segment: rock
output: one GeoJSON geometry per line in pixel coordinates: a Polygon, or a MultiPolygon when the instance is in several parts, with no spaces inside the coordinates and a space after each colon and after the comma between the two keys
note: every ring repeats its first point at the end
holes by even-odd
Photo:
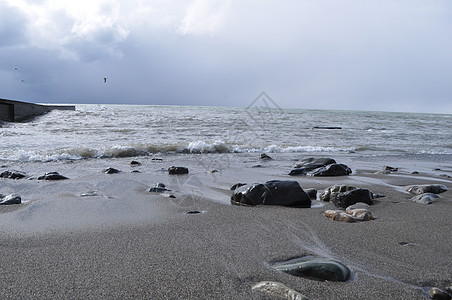
{"type": "Polygon", "coordinates": [[[356,203],[347,207],[345,210],[348,211],[356,209],[369,209],[370,206],[368,204],[361,202],[357,202],[359,203],[356,203]]]}
{"type": "Polygon", "coordinates": [[[418,171],[414,171],[412,172],[410,173],[416,175],[420,174],[418,171]]]}
{"type": "Polygon", "coordinates": [[[326,166],[315,169],[307,173],[306,175],[315,177],[320,176],[343,176],[348,175],[352,173],[351,169],[347,166],[343,164],[331,164],[326,166]]]}
{"type": "Polygon", "coordinates": [[[38,177],[38,180],[64,180],[68,179],[68,178],[62,175],[61,175],[57,172],[49,172],[42,176],[38,177]]]}
{"type": "Polygon", "coordinates": [[[436,194],[430,193],[426,193],[418,195],[417,195],[411,198],[410,200],[420,204],[430,204],[432,203],[434,199],[439,198],[441,197],[436,194]]]}
{"type": "Polygon", "coordinates": [[[131,161],[130,165],[133,166],[139,166],[142,164],[140,162],[136,161],[132,160],[134,161],[131,161]]]}
{"type": "Polygon", "coordinates": [[[445,300],[449,300],[451,299],[451,295],[450,295],[446,292],[436,287],[432,287],[429,291],[429,296],[430,294],[431,299],[445,300]]]}
{"type": "Polygon", "coordinates": [[[358,220],[359,221],[365,221],[374,220],[374,218],[369,210],[364,208],[358,208],[356,209],[346,209],[346,213],[352,216],[358,220]]]}
{"type": "Polygon", "coordinates": [[[26,174],[22,172],[18,171],[5,171],[0,174],[1,179],[2,178],[15,179],[21,179],[27,176],[26,175],[26,174]]]}
{"type": "Polygon", "coordinates": [[[307,256],[298,258],[287,261],[274,264],[272,267],[277,270],[291,275],[313,279],[333,281],[346,281],[350,278],[351,272],[349,268],[343,264],[337,261],[324,258],[319,258],[312,256],[307,256]]]}
{"type": "Polygon", "coordinates": [[[331,199],[330,202],[332,202],[337,207],[345,208],[356,203],[361,202],[371,205],[373,202],[373,195],[371,191],[367,189],[363,189],[360,188],[337,194],[335,198],[331,199]]]}
{"type": "Polygon", "coordinates": [[[184,174],[188,174],[189,172],[188,168],[184,167],[180,167],[172,166],[168,168],[168,173],[172,175],[184,174]]]}
{"type": "Polygon", "coordinates": [[[302,189],[297,181],[286,181],[274,180],[272,181],[268,181],[263,184],[256,184],[243,186],[235,190],[235,191],[231,197],[231,203],[237,205],[247,205],[251,206],[260,205],[277,205],[293,207],[298,207],[309,208],[311,205],[311,200],[308,194],[302,189]]]}
{"type": "Polygon", "coordinates": [[[317,190],[313,188],[308,188],[310,189],[304,189],[304,190],[309,196],[311,200],[316,200],[317,196],[317,190]]]}
{"type": "Polygon", "coordinates": [[[19,204],[21,203],[21,196],[15,194],[11,194],[6,196],[0,195],[1,197],[0,201],[0,205],[4,205],[19,204]]]}
{"type": "Polygon", "coordinates": [[[322,192],[320,196],[320,198],[322,201],[326,201],[328,202],[335,198],[337,194],[344,192],[346,192],[352,190],[357,189],[357,188],[353,186],[341,185],[335,185],[330,187],[329,187],[322,192]]]}
{"type": "Polygon", "coordinates": [[[151,161],[163,161],[163,159],[159,158],[152,158],[151,161]]]}
{"type": "Polygon", "coordinates": [[[373,197],[374,199],[379,198],[387,197],[383,194],[379,193],[373,193],[373,197]]]}
{"type": "Polygon", "coordinates": [[[240,187],[246,185],[246,183],[237,183],[233,185],[232,185],[230,189],[230,190],[234,191],[232,190],[235,190],[240,187]]]}
{"type": "Polygon", "coordinates": [[[304,159],[302,161],[294,165],[294,169],[288,174],[292,176],[299,175],[305,175],[309,172],[318,168],[326,166],[331,164],[335,164],[337,162],[333,159],[329,158],[318,158],[316,159],[312,157],[304,159]]]}
{"type": "Polygon", "coordinates": [[[268,155],[264,153],[262,153],[260,157],[260,159],[265,160],[272,160],[273,158],[268,155]]]}
{"type": "Polygon", "coordinates": [[[377,171],[373,173],[376,174],[381,174],[386,175],[387,174],[391,174],[391,171],[387,170],[383,170],[381,171],[377,171]]]}
{"type": "Polygon", "coordinates": [[[330,218],[335,221],[340,221],[350,223],[356,222],[357,220],[356,218],[349,214],[341,210],[326,210],[323,215],[327,218],[330,218]]]}
{"type": "Polygon", "coordinates": [[[383,169],[385,171],[395,172],[398,171],[398,168],[393,167],[389,166],[384,166],[383,169]]]}
{"type": "Polygon", "coordinates": [[[313,129],[331,129],[335,130],[342,129],[342,127],[332,126],[314,126],[313,129]]]}
{"type": "Polygon", "coordinates": [[[409,192],[413,194],[417,194],[432,193],[437,194],[442,193],[448,190],[446,186],[441,184],[433,184],[431,185],[427,184],[425,185],[415,185],[405,186],[404,189],[409,192]]]}
{"type": "Polygon", "coordinates": [[[278,282],[266,281],[262,281],[252,286],[252,289],[267,293],[273,296],[277,296],[281,297],[285,299],[296,300],[308,300],[308,298],[303,295],[295,290],[291,289],[283,284],[278,282]]]}
{"type": "Polygon", "coordinates": [[[165,184],[161,183],[157,183],[159,184],[155,184],[157,185],[149,189],[149,192],[158,193],[162,193],[168,191],[172,191],[166,188],[165,184]]]}
{"type": "Polygon", "coordinates": [[[122,172],[114,168],[109,167],[111,168],[104,169],[102,172],[106,174],[114,174],[122,172]]]}
{"type": "Polygon", "coordinates": [[[203,213],[203,211],[195,210],[190,210],[192,211],[187,211],[186,214],[198,214],[203,213]]]}

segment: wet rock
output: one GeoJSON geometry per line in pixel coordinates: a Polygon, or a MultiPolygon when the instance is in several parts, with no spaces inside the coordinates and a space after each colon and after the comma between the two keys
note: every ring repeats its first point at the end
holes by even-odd
{"type": "Polygon", "coordinates": [[[343,164],[331,164],[326,166],[315,169],[311,171],[306,174],[308,176],[318,177],[319,176],[343,176],[348,175],[352,173],[352,170],[347,166],[343,164]]]}
{"type": "Polygon", "coordinates": [[[162,193],[167,191],[171,191],[170,190],[166,188],[165,184],[161,183],[157,183],[155,186],[149,189],[149,192],[158,193],[162,193]]]}
{"type": "Polygon", "coordinates": [[[114,168],[109,167],[111,168],[104,169],[102,172],[106,174],[114,174],[122,172],[114,168]]]}
{"type": "Polygon", "coordinates": [[[131,171],[131,173],[140,173],[142,172],[138,170],[135,170],[131,171]]]}
{"type": "Polygon", "coordinates": [[[18,171],[9,171],[9,170],[1,173],[0,176],[1,178],[16,179],[21,179],[27,176],[26,175],[26,174],[22,172],[18,171]]]}
{"type": "Polygon", "coordinates": [[[379,198],[387,197],[383,194],[379,193],[373,193],[373,197],[374,199],[379,198]]]}
{"type": "Polygon", "coordinates": [[[449,300],[451,299],[451,295],[444,291],[436,287],[432,287],[429,291],[429,296],[430,294],[431,299],[445,300],[449,300]]]}
{"type": "Polygon", "coordinates": [[[64,180],[68,179],[68,178],[62,175],[61,175],[57,172],[50,172],[48,173],[47,173],[42,176],[38,177],[38,180],[64,180]]]}
{"type": "Polygon", "coordinates": [[[345,208],[356,203],[361,202],[371,205],[373,202],[373,194],[370,190],[366,189],[357,188],[352,186],[340,185],[335,185],[324,190],[320,196],[320,199],[324,201],[328,201],[336,205],[336,207],[345,208]]]}
{"type": "Polygon", "coordinates": [[[273,158],[268,155],[264,153],[262,153],[260,157],[260,159],[265,160],[272,160],[273,158]]]}
{"type": "Polygon", "coordinates": [[[188,168],[184,167],[180,167],[172,166],[168,168],[168,173],[172,175],[186,174],[190,173],[189,172],[188,168]]]}
{"type": "Polygon", "coordinates": [[[21,196],[14,194],[6,195],[6,196],[0,194],[0,205],[5,205],[20,204],[21,202],[21,196]]]}
{"type": "Polygon", "coordinates": [[[134,160],[132,161],[131,161],[130,165],[133,166],[139,166],[142,164],[139,162],[134,160]]]}
{"type": "Polygon", "coordinates": [[[255,290],[259,291],[264,292],[273,296],[276,296],[281,297],[285,299],[298,300],[308,300],[308,298],[300,293],[292,289],[291,289],[283,284],[278,282],[268,281],[262,281],[252,286],[252,289],[255,290]]]}
{"type": "Polygon", "coordinates": [[[426,193],[418,195],[417,195],[411,198],[410,200],[420,204],[430,204],[432,203],[434,199],[439,198],[441,197],[436,194],[430,193],[426,193]]]}
{"type": "Polygon", "coordinates": [[[301,175],[306,175],[307,173],[311,171],[331,164],[335,164],[336,162],[334,159],[330,158],[315,158],[312,157],[304,159],[302,161],[294,165],[294,169],[288,174],[292,176],[301,175]]]}
{"type": "Polygon", "coordinates": [[[316,200],[317,196],[317,190],[313,188],[308,188],[310,189],[305,189],[303,190],[307,193],[311,200],[316,200]]]}
{"type": "Polygon", "coordinates": [[[393,167],[389,166],[384,166],[383,169],[385,171],[395,172],[398,171],[398,168],[393,167]]]}
{"type": "Polygon", "coordinates": [[[319,258],[312,256],[307,256],[298,258],[287,261],[274,264],[272,267],[277,270],[291,275],[313,279],[333,281],[346,281],[350,278],[351,272],[349,268],[343,264],[337,261],[324,258],[319,258]]]}
{"type": "Polygon", "coordinates": [[[247,184],[245,183],[237,183],[233,185],[232,185],[230,189],[231,191],[232,189],[232,191],[237,189],[238,188],[242,186],[244,186],[247,184]]]}
{"type": "Polygon", "coordinates": [[[269,181],[263,184],[256,184],[243,186],[235,190],[231,198],[231,203],[237,205],[247,205],[251,206],[262,205],[275,205],[308,208],[311,206],[311,200],[308,194],[302,189],[297,181],[286,181],[275,180],[269,181]]]}
{"type": "Polygon", "coordinates": [[[418,194],[430,193],[437,194],[442,193],[448,190],[446,186],[442,184],[427,184],[425,185],[415,185],[405,186],[404,189],[409,192],[413,194],[418,194]]]}
{"type": "Polygon", "coordinates": [[[420,174],[418,171],[414,171],[412,172],[410,173],[416,175],[420,174]]]}
{"type": "Polygon", "coordinates": [[[203,213],[203,211],[195,210],[189,210],[191,211],[187,211],[186,214],[198,214],[203,213]]]}

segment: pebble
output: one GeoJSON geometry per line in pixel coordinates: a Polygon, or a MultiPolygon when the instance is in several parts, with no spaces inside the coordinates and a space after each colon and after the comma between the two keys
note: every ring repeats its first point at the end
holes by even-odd
{"type": "Polygon", "coordinates": [[[300,293],[288,287],[283,284],[278,282],[268,281],[262,281],[252,286],[252,289],[267,293],[273,296],[278,296],[286,299],[297,300],[308,300],[308,298],[300,293]]]}

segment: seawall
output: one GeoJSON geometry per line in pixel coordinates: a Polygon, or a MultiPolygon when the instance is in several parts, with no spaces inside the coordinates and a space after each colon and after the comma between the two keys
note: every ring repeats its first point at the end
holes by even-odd
{"type": "Polygon", "coordinates": [[[17,122],[24,121],[51,111],[55,109],[62,110],[75,110],[75,106],[67,105],[43,105],[13,100],[3,99],[0,98],[0,121],[17,122]]]}

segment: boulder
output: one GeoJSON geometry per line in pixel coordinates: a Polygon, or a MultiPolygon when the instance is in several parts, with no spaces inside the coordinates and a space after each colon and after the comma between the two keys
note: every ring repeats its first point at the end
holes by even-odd
{"type": "Polygon", "coordinates": [[[172,166],[168,168],[168,173],[172,175],[184,174],[188,174],[189,172],[188,168],[184,167],[180,167],[172,166]]]}
{"type": "Polygon", "coordinates": [[[165,185],[166,184],[161,183],[157,183],[155,186],[149,189],[149,192],[158,193],[162,193],[168,191],[172,191],[168,189],[167,189],[165,185]]]}
{"type": "Polygon", "coordinates": [[[133,166],[139,166],[142,164],[139,162],[134,160],[132,161],[131,161],[130,165],[133,166]]]}
{"type": "Polygon", "coordinates": [[[335,164],[336,162],[334,159],[330,158],[315,158],[312,157],[304,159],[302,161],[294,165],[294,169],[288,174],[292,176],[299,175],[305,175],[309,172],[315,169],[326,166],[331,164],[335,164]]]}
{"type": "Polygon", "coordinates": [[[417,195],[411,198],[410,200],[420,204],[430,204],[432,203],[434,199],[439,198],[441,197],[436,194],[432,193],[426,193],[418,195],[417,195]]]}
{"type": "Polygon", "coordinates": [[[61,175],[57,172],[50,172],[48,173],[47,173],[42,176],[38,177],[38,180],[64,180],[68,179],[68,178],[62,175],[61,175]]]}
{"type": "Polygon", "coordinates": [[[0,176],[1,178],[16,179],[21,179],[27,176],[26,175],[26,174],[22,172],[18,171],[9,171],[9,170],[1,173],[0,176]]]}
{"type": "Polygon", "coordinates": [[[331,202],[337,207],[345,208],[356,203],[361,202],[371,205],[373,202],[373,195],[371,191],[367,189],[363,189],[359,188],[357,189],[351,190],[346,192],[340,193],[335,196],[335,198],[331,199],[330,202],[331,202]]]}
{"type": "Polygon", "coordinates": [[[4,205],[19,204],[21,203],[21,198],[20,196],[15,194],[10,194],[12,195],[5,195],[7,196],[1,195],[0,196],[0,205],[4,205]]]}
{"type": "Polygon", "coordinates": [[[324,216],[333,220],[337,221],[341,221],[351,223],[358,221],[365,221],[374,220],[374,219],[371,213],[368,209],[362,208],[351,209],[347,208],[348,209],[344,212],[343,210],[327,210],[324,212],[324,216]]]}
{"type": "Polygon", "coordinates": [[[337,194],[345,192],[352,190],[357,189],[357,187],[344,185],[335,185],[325,189],[321,194],[320,197],[321,200],[324,201],[328,202],[335,198],[337,194]]]}
{"type": "Polygon", "coordinates": [[[315,169],[311,171],[306,174],[308,176],[318,177],[319,176],[343,176],[348,175],[352,173],[352,170],[347,166],[343,164],[331,164],[326,166],[315,169]]]}
{"type": "Polygon", "coordinates": [[[268,155],[264,153],[262,153],[260,157],[260,159],[265,160],[273,160],[271,159],[273,158],[268,155]]]}
{"type": "Polygon", "coordinates": [[[437,194],[442,193],[448,190],[448,189],[445,185],[439,184],[428,184],[424,185],[413,185],[405,186],[404,189],[410,193],[420,195],[418,194],[430,193],[437,194]]]}
{"type": "Polygon", "coordinates": [[[309,196],[311,200],[316,200],[317,196],[317,190],[313,188],[308,188],[310,189],[304,189],[304,190],[309,196]]]}
{"type": "Polygon", "coordinates": [[[274,205],[309,208],[311,205],[311,200],[308,194],[302,189],[297,181],[286,181],[275,180],[269,181],[263,184],[255,184],[243,186],[235,190],[231,197],[231,203],[237,205],[245,205],[249,206],[264,205],[274,205]]]}

